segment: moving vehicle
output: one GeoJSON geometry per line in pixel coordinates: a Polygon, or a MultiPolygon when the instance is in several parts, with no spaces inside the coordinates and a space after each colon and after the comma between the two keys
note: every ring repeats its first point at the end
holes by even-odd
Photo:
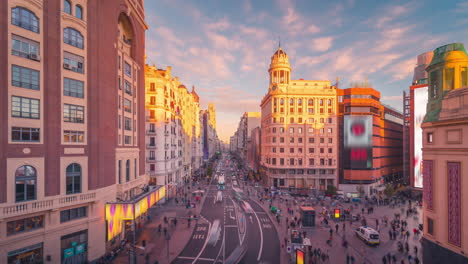
{"type": "Polygon", "coordinates": [[[357,237],[358,237],[362,240],[367,244],[372,245],[379,245],[380,243],[380,237],[378,232],[372,228],[367,226],[362,226],[358,228],[357,228],[355,232],[357,237]]]}
{"type": "Polygon", "coordinates": [[[221,202],[219,203],[221,203],[223,198],[222,197],[222,192],[220,191],[218,191],[216,196],[215,199],[215,203],[221,202]]]}
{"type": "Polygon", "coordinates": [[[233,187],[234,197],[236,200],[240,201],[244,200],[244,192],[240,189],[236,187],[233,187]]]}
{"type": "Polygon", "coordinates": [[[219,221],[218,219],[214,221],[212,226],[210,230],[209,229],[208,240],[208,245],[213,246],[215,246],[220,237],[221,231],[220,219],[219,221]]]}
{"type": "Polygon", "coordinates": [[[254,212],[253,209],[249,203],[245,201],[241,201],[241,206],[246,214],[252,214],[254,212]]]}
{"type": "Polygon", "coordinates": [[[224,190],[225,188],[225,180],[224,175],[220,175],[218,178],[218,189],[220,190],[224,190]]]}

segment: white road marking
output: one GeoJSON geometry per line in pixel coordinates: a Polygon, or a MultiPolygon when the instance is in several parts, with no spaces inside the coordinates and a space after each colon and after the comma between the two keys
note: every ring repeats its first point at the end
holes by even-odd
{"type": "MultiPolygon", "coordinates": [[[[176,258],[185,259],[192,260],[196,258],[192,257],[189,257],[179,256],[176,258]]],[[[198,260],[207,261],[213,261],[216,259],[206,258],[198,258],[198,260]]]]}
{"type": "Polygon", "coordinates": [[[236,225],[225,225],[225,227],[230,228],[238,228],[238,226],[236,225]]]}
{"type": "MultiPolygon", "coordinates": [[[[203,252],[207,245],[208,241],[208,239],[205,239],[205,242],[203,246],[198,255],[197,255],[192,263],[192,264],[196,264],[195,263],[199,258],[203,252]]],[[[210,232],[211,228],[211,222],[208,221],[209,225],[208,231],[209,230],[210,232]]]]}
{"type": "Polygon", "coordinates": [[[261,236],[260,237],[260,247],[258,256],[257,261],[259,261],[261,257],[263,248],[263,232],[259,218],[257,214],[257,212],[253,211],[255,216],[256,216],[257,221],[259,226],[261,236]]]}

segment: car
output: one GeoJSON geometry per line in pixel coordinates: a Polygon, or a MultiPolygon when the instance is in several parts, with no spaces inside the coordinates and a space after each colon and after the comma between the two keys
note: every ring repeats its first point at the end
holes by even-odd
{"type": "Polygon", "coordinates": [[[371,245],[379,245],[380,243],[380,236],[378,232],[372,228],[367,226],[362,226],[358,228],[357,228],[355,232],[356,236],[365,242],[366,244],[371,245]]]}

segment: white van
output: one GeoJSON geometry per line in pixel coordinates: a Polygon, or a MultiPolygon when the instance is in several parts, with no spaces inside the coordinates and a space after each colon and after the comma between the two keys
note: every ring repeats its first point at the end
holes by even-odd
{"type": "Polygon", "coordinates": [[[366,243],[370,245],[379,245],[380,243],[380,237],[378,232],[372,228],[370,227],[364,226],[362,226],[356,229],[356,236],[358,237],[366,243]]]}

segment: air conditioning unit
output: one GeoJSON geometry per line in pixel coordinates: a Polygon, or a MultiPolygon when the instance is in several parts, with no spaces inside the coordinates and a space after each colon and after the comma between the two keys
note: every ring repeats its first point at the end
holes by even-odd
{"type": "Polygon", "coordinates": [[[64,63],[63,66],[65,69],[70,69],[70,65],[66,63],[64,63]]]}
{"type": "Polygon", "coordinates": [[[35,54],[36,53],[31,53],[29,56],[30,58],[34,60],[39,61],[40,59],[39,55],[35,54]]]}

